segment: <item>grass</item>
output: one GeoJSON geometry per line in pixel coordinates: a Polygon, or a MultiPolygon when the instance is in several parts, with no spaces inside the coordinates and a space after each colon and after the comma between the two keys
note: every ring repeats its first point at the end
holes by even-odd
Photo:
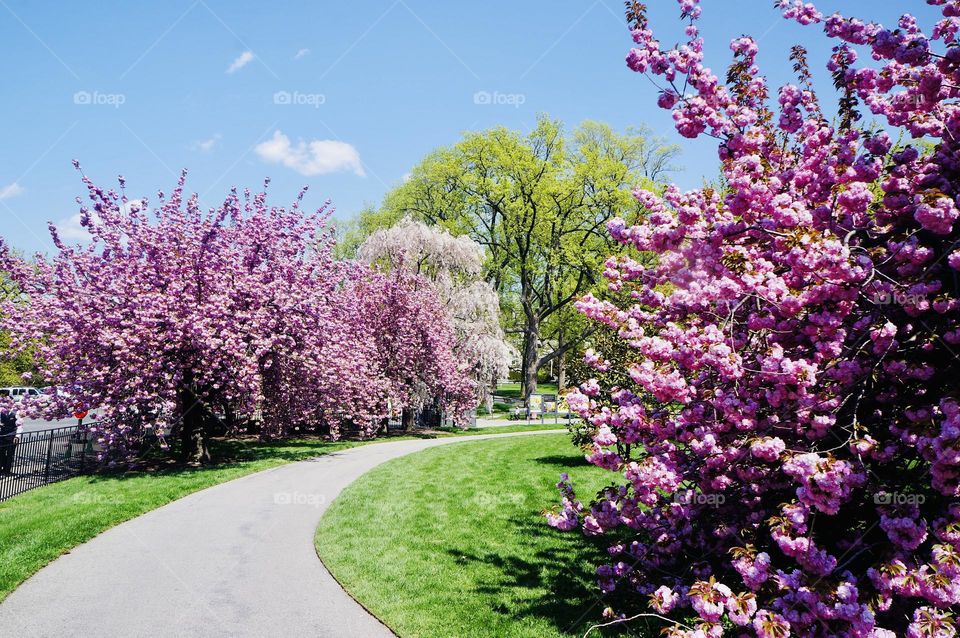
{"type": "MultiPolygon", "coordinates": [[[[525,421],[519,421],[512,425],[508,425],[498,426],[494,428],[472,428],[457,431],[450,429],[444,429],[441,431],[456,435],[503,434],[508,433],[547,430],[561,430],[566,429],[566,425],[565,421],[561,419],[558,423],[554,423],[552,418],[548,418],[546,422],[541,424],[539,421],[534,421],[527,425],[525,421]]],[[[493,420],[505,420],[507,415],[495,415],[487,416],[483,415],[483,419],[488,421],[493,420]]]]}
{"type": "Polygon", "coordinates": [[[554,486],[560,473],[568,470],[581,496],[589,497],[609,480],[609,473],[587,464],[565,434],[471,442],[431,449],[385,463],[358,479],[336,499],[322,520],[316,535],[317,551],[324,563],[352,595],[402,637],[437,637],[441,636],[535,638],[580,636],[599,619],[603,606],[597,601],[593,569],[605,559],[602,545],[589,544],[579,532],[562,533],[547,526],[541,512],[560,501],[554,486]]]}
{"type": "MultiPolygon", "coordinates": [[[[519,398],[520,396],[521,383],[499,383],[495,395],[500,396],[519,398]]],[[[537,394],[558,394],[558,386],[554,383],[537,383],[537,394]]]]}
{"type": "MultiPolygon", "coordinates": [[[[251,440],[218,442],[216,456],[229,460],[218,464],[197,468],[177,468],[147,472],[82,476],[27,492],[0,504],[0,602],[27,578],[57,557],[109,528],[199,490],[252,473],[280,465],[374,442],[345,441],[333,442],[314,439],[263,443],[251,440]]],[[[464,436],[550,428],[555,426],[517,426],[493,430],[475,429],[441,432],[432,436],[464,436]]],[[[395,436],[386,440],[411,437],[395,436]]]]}

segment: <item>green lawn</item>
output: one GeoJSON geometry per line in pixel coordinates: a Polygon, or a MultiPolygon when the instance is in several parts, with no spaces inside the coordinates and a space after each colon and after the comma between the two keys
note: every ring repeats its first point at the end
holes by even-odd
{"type": "MultiPolygon", "coordinates": [[[[521,385],[520,383],[499,383],[495,395],[501,396],[519,398],[521,385]]],[[[558,394],[558,386],[554,383],[539,383],[537,387],[537,393],[542,394],[558,394]]]]}
{"type": "MultiPolygon", "coordinates": [[[[462,436],[469,435],[481,435],[501,434],[519,432],[545,430],[562,430],[566,428],[566,422],[561,420],[556,424],[549,418],[542,424],[538,421],[531,422],[528,426],[525,421],[519,421],[513,425],[498,426],[494,428],[471,428],[463,430],[443,429],[442,432],[454,435],[462,436]]],[[[495,415],[489,417],[481,415],[482,418],[490,420],[497,419],[506,418],[505,415],[495,415]]]]}
{"type": "Polygon", "coordinates": [[[560,473],[568,470],[581,495],[588,498],[609,480],[609,473],[588,465],[566,435],[546,435],[464,443],[431,449],[385,463],[354,482],[334,502],[322,520],[316,536],[318,554],[339,581],[366,607],[402,637],[537,637],[580,636],[599,619],[603,607],[595,596],[594,567],[605,559],[602,545],[589,545],[578,532],[562,533],[547,526],[541,512],[560,500],[554,486],[560,473]]]}
{"type": "MultiPolygon", "coordinates": [[[[354,441],[331,442],[319,440],[300,440],[274,443],[250,441],[220,442],[216,449],[217,456],[229,460],[213,466],[78,477],[27,492],[0,504],[0,602],[28,577],[65,552],[113,526],[201,489],[245,475],[286,463],[305,459],[367,443],[354,441]]],[[[551,428],[555,425],[499,428],[493,431],[477,429],[440,433],[436,436],[463,436],[551,428]]]]}

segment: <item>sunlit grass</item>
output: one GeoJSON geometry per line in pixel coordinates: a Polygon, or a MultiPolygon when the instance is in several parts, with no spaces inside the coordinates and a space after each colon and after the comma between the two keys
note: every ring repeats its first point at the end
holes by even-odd
{"type": "Polygon", "coordinates": [[[599,619],[602,609],[593,575],[596,565],[606,560],[602,541],[592,545],[578,532],[562,533],[547,526],[541,512],[560,501],[555,485],[561,472],[568,470],[580,494],[588,498],[609,481],[610,473],[588,465],[566,435],[543,435],[471,442],[431,449],[384,463],[356,481],[333,503],[318,527],[316,542],[320,558],[350,593],[402,637],[543,637],[580,636],[599,619]]]}
{"type": "MultiPolygon", "coordinates": [[[[499,396],[518,398],[520,397],[521,383],[502,383],[498,384],[495,394],[499,396]]],[[[537,394],[557,394],[558,390],[558,386],[554,383],[541,383],[537,385],[537,394]]]]}

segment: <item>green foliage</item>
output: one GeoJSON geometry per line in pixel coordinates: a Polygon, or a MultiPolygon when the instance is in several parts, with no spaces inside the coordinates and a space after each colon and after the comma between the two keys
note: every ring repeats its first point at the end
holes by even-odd
{"type": "MultiPolygon", "coordinates": [[[[32,347],[25,352],[14,353],[11,348],[12,344],[10,333],[0,331],[0,386],[31,385],[37,385],[41,383],[41,379],[37,372],[32,347]],[[30,374],[29,378],[25,379],[23,374],[30,374]]],[[[7,300],[14,300],[21,296],[21,292],[6,272],[0,274],[0,298],[7,300]]]]}
{"type": "Polygon", "coordinates": [[[359,248],[370,235],[377,230],[389,228],[395,225],[403,216],[401,211],[384,208],[378,209],[372,205],[368,204],[353,218],[344,223],[338,224],[337,243],[334,249],[334,256],[339,259],[354,259],[359,248]]]}
{"type": "Polygon", "coordinates": [[[616,330],[607,326],[601,326],[586,339],[570,358],[567,364],[568,384],[576,387],[592,378],[597,380],[604,387],[632,387],[633,384],[628,373],[628,366],[636,359],[636,352],[632,349],[619,337],[616,330]],[[586,350],[591,348],[611,365],[609,371],[601,372],[586,364],[583,357],[586,350]]]}
{"type": "MultiPolygon", "coordinates": [[[[4,355],[0,360],[0,386],[33,385],[42,383],[36,372],[36,366],[31,352],[15,354],[12,358],[4,355]],[[23,374],[30,374],[29,379],[24,379],[23,374]]],[[[0,352],[9,352],[11,343],[9,333],[0,332],[0,352]]]]}

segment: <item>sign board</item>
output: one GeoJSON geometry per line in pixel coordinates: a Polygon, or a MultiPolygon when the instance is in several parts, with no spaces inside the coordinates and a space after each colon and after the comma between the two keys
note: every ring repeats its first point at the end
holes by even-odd
{"type": "Polygon", "coordinates": [[[543,409],[543,396],[538,394],[530,394],[528,401],[528,410],[531,415],[538,414],[542,413],[543,409]]]}
{"type": "Polygon", "coordinates": [[[543,394],[543,404],[545,412],[551,413],[556,412],[557,408],[557,396],[554,394],[543,394]]]}
{"type": "Polygon", "coordinates": [[[88,411],[84,409],[78,408],[73,412],[74,419],[75,417],[79,420],[84,418],[88,415],[88,411]]]}

